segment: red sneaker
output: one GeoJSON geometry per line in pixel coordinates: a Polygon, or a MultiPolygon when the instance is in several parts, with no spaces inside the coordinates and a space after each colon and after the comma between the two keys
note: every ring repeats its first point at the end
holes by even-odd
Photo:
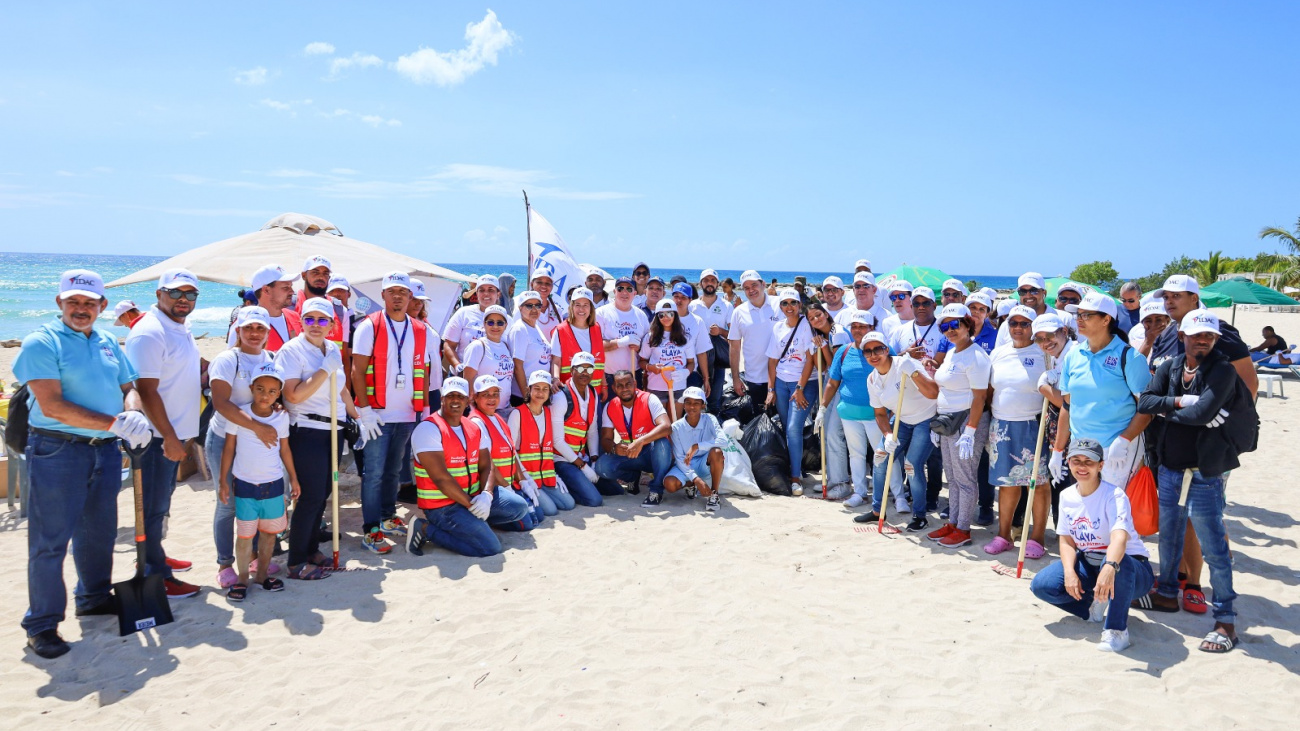
{"type": "Polygon", "coordinates": [[[164,580],[166,589],[166,593],[169,598],[183,598],[197,595],[200,590],[199,586],[174,579],[169,578],[164,580]]]}
{"type": "Polygon", "coordinates": [[[956,530],[955,525],[951,523],[947,523],[940,528],[927,534],[928,539],[936,542],[940,541],[956,530]]]}
{"type": "Polygon", "coordinates": [[[182,572],[189,571],[192,567],[192,562],[166,557],[165,560],[168,567],[174,572],[182,572]]]}
{"type": "Polygon", "coordinates": [[[947,536],[939,541],[939,545],[948,548],[954,548],[968,544],[972,541],[970,532],[957,529],[954,526],[947,536]]]}

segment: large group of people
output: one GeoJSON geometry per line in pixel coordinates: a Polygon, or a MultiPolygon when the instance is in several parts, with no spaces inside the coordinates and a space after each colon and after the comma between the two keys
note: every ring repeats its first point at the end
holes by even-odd
{"type": "Polygon", "coordinates": [[[1200,306],[1195,278],[1177,275],[1148,296],[1125,284],[1119,302],[1086,286],[1063,285],[1052,308],[1043,276],[1025,272],[1011,298],[950,279],[936,291],[897,278],[881,293],[868,260],[858,260],[849,280],[828,276],[819,287],[771,287],[756,270],[723,280],[711,269],[665,282],[643,262],[609,284],[598,269],[563,293],[545,269],[534,271],[520,294],[509,276],[479,276],[444,326],[430,322],[424,284],[399,270],[384,276],[375,312],[352,311],[352,288],[324,257],[312,256],[297,273],[273,264],[256,270],[230,325],[227,350],[204,362],[186,322],[200,295],[200,280],[185,269],[167,270],[157,282],[156,302],[143,311],[130,301],[114,308],[114,322],[131,327],[124,347],[94,323],[109,303],[99,275],[83,269],[65,273],[57,299],[61,317],[25,338],[14,373],[30,387],[29,609],[22,623],[36,654],[54,658],[69,649],[56,630],[67,608],[61,570],[70,540],[78,575],[76,614],[115,613],[109,589],[116,510],[118,441],[141,452],[147,575],[161,575],[172,599],[195,595],[201,588],[176,577],[193,564],[166,554],[164,525],[187,442],[199,436],[201,395],[207,390],[212,411],[202,451],[213,481],[213,544],[217,584],[233,602],[246,599],[252,585],[279,592],[284,581],[328,579],[332,562],[320,548],[336,459],[351,451],[361,483],[361,548],[384,555],[400,544],[418,556],[430,545],[475,558],[503,551],[497,531],[530,531],[555,514],[645,490],[644,509],[701,495],[705,511],[719,510],[726,438],[718,416],[736,398],[780,416],[795,497],[811,486],[803,470],[806,424],[815,425],[826,462],[821,487],[865,523],[907,514],[906,527],[949,549],[973,543],[977,527],[996,525],[978,548],[991,556],[1021,547],[1028,560],[1046,559],[1049,511],[1055,518],[1059,561],[1037,571],[1033,594],[1082,618],[1105,622],[1101,649],[1124,650],[1130,605],[1150,611],[1213,611],[1215,625],[1200,649],[1225,653],[1236,644],[1231,565],[1223,523],[1226,476],[1248,450],[1255,388],[1252,358],[1236,331],[1200,306]],[[1159,572],[1154,572],[1134,526],[1124,488],[1144,463],[1159,481],[1159,572]],[[419,516],[399,514],[399,489],[413,484],[419,516]],[[1211,571],[1212,600],[1201,591],[1202,554],[1211,571]],[[285,569],[270,559],[287,536],[285,569]]]}

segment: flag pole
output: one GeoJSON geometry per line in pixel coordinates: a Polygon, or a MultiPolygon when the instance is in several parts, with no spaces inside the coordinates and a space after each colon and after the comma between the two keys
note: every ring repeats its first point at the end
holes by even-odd
{"type": "Polygon", "coordinates": [[[523,194],[526,212],[526,266],[524,275],[525,281],[525,288],[527,288],[531,270],[531,217],[529,212],[530,206],[526,190],[524,190],[523,194]]]}

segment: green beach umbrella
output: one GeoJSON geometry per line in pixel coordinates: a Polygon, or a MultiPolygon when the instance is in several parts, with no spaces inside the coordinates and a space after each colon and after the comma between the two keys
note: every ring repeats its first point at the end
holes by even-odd
{"type": "MultiPolygon", "coordinates": [[[[1054,277],[1045,280],[1046,288],[1047,292],[1046,297],[1046,301],[1049,306],[1056,307],[1056,301],[1057,293],[1061,286],[1069,282],[1079,285],[1085,295],[1090,292],[1096,291],[1105,294],[1115,300],[1118,306],[1119,301],[1115,298],[1102,290],[1097,286],[1073,280],[1067,277],[1054,277]]],[[[1018,292],[1013,292],[1012,298],[1018,301],[1019,297],[1018,292]]]]}
{"type": "Polygon", "coordinates": [[[915,287],[925,286],[933,289],[938,297],[944,281],[953,278],[944,272],[934,268],[909,265],[905,264],[878,277],[877,278],[877,286],[882,291],[887,291],[894,281],[901,279],[910,283],[915,287]]]}
{"type": "Polygon", "coordinates": [[[1230,279],[1218,281],[1201,289],[1200,296],[1202,305],[1208,307],[1232,307],[1232,316],[1230,323],[1235,324],[1235,308],[1237,304],[1286,305],[1297,305],[1296,300],[1268,287],[1259,284],[1245,277],[1235,277],[1230,279]]]}

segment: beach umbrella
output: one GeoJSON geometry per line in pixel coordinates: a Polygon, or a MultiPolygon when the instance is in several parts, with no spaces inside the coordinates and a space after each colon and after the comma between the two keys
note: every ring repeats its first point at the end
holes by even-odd
{"type": "MultiPolygon", "coordinates": [[[[1092,292],[1099,292],[1106,295],[1119,304],[1119,300],[1110,295],[1097,286],[1073,280],[1067,277],[1054,277],[1045,280],[1047,294],[1046,295],[1046,302],[1049,306],[1056,307],[1056,301],[1057,293],[1061,286],[1069,282],[1079,285],[1085,294],[1092,292]]],[[[1012,299],[1019,301],[1019,296],[1018,292],[1013,292],[1011,296],[1012,299]]]]}
{"type": "Polygon", "coordinates": [[[348,278],[353,289],[362,295],[353,307],[364,314],[381,302],[379,283],[388,272],[401,271],[423,280],[430,299],[428,306],[428,322],[441,330],[462,292],[462,283],[470,281],[465,275],[420,259],[390,251],[379,246],[343,235],[332,223],[311,215],[286,213],[269,221],[259,230],[195,248],[109,283],[108,288],[154,280],[168,269],[184,267],[202,280],[240,286],[249,286],[252,274],[263,265],[276,264],[296,273],[309,256],[320,255],[330,260],[333,272],[348,278]]]}
{"type": "Polygon", "coordinates": [[[887,292],[892,284],[897,280],[901,279],[910,283],[915,287],[926,286],[934,290],[937,296],[940,292],[944,281],[953,277],[938,269],[905,264],[876,278],[877,286],[880,291],[887,292]]]}
{"type": "Polygon", "coordinates": [[[1201,289],[1200,294],[1202,305],[1209,307],[1225,307],[1231,305],[1232,309],[1231,324],[1235,324],[1235,309],[1237,304],[1251,304],[1293,306],[1297,304],[1295,300],[1275,290],[1257,283],[1245,277],[1234,277],[1229,279],[1218,281],[1201,289]],[[1219,303],[1226,298],[1228,303],[1219,303]]]}

